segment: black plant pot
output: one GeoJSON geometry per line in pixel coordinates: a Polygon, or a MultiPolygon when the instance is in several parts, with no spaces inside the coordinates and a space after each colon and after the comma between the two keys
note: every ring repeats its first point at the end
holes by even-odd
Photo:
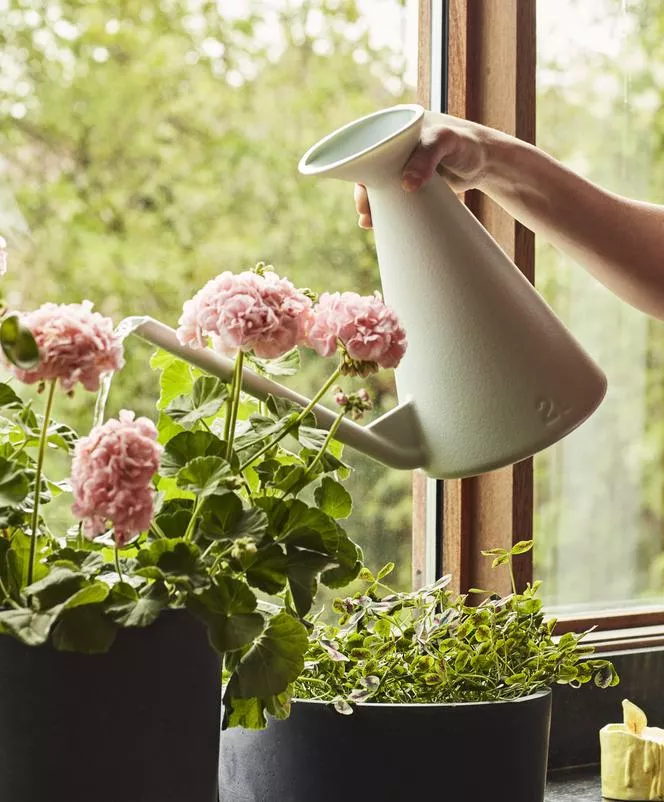
{"type": "Polygon", "coordinates": [[[220,760],[220,802],[389,802],[437,800],[444,802],[542,802],[545,788],[551,704],[549,691],[511,702],[427,705],[360,704],[350,716],[339,715],[329,704],[295,701],[289,720],[272,721],[264,731],[233,729],[222,732],[220,760]]]}
{"type": "Polygon", "coordinates": [[[220,698],[220,660],[209,645],[204,627],[186,611],[167,611],[149,628],[119,631],[116,641],[107,654],[90,656],[55,651],[51,646],[28,647],[6,635],[0,637],[0,802],[216,802],[220,698]]]}

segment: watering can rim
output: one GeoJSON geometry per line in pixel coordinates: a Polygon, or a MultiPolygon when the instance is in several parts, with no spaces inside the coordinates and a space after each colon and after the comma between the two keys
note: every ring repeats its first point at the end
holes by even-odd
{"type": "Polygon", "coordinates": [[[320,175],[351,162],[381,147],[389,141],[402,134],[420,120],[424,115],[426,110],[419,104],[396,104],[356,119],[336,129],[312,145],[301,158],[298,165],[298,171],[303,175],[320,175]],[[339,135],[344,132],[360,125],[373,118],[390,114],[401,110],[412,110],[415,115],[402,126],[374,144],[349,156],[340,159],[320,166],[314,166],[308,163],[314,154],[339,135]]]}

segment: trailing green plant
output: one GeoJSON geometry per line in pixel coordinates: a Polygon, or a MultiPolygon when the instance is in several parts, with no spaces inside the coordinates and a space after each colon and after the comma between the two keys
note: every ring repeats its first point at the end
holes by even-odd
{"type": "Polygon", "coordinates": [[[366,567],[359,574],[367,587],[350,598],[336,599],[334,609],[339,615],[336,626],[316,621],[310,635],[304,671],[292,686],[293,697],[332,702],[340,713],[351,713],[354,702],[398,703],[441,703],[513,700],[562,683],[577,687],[592,681],[601,688],[618,684],[618,676],[609,660],[589,659],[594,647],[582,643],[585,634],[567,633],[558,638],[554,636],[555,620],[546,618],[538,595],[539,581],[527,586],[523,592],[517,592],[513,568],[513,558],[532,549],[532,541],[520,541],[511,550],[495,549],[482,553],[493,558],[493,566],[506,565],[510,574],[513,592],[505,597],[479,590],[455,597],[448,590],[450,575],[414,592],[394,592],[383,583],[395,566],[389,563],[374,576],[366,567]],[[469,596],[486,596],[479,604],[471,604],[469,596]]]}

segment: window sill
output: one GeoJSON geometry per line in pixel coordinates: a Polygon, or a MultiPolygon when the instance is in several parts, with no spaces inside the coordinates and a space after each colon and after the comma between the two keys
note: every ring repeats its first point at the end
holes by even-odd
{"type": "Polygon", "coordinates": [[[545,802],[598,802],[602,799],[599,772],[599,768],[595,766],[579,769],[554,771],[549,776],[545,798],[545,802]]]}

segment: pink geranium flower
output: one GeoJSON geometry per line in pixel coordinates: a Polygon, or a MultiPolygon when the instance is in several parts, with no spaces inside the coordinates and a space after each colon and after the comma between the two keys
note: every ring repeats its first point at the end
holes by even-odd
{"type": "Polygon", "coordinates": [[[385,304],[378,293],[370,296],[362,296],[353,292],[322,293],[314,311],[314,319],[309,331],[308,344],[323,356],[331,356],[341,344],[350,358],[359,363],[372,363],[383,368],[396,368],[407,348],[406,334],[393,310],[385,304]]]}
{"type": "Polygon", "coordinates": [[[260,358],[268,359],[280,357],[296,346],[304,344],[312,318],[312,301],[290,282],[271,271],[260,273],[248,271],[238,274],[226,271],[210,281],[190,300],[184,304],[177,333],[180,343],[195,348],[205,347],[210,337],[215,348],[232,357],[239,351],[251,352],[260,358]]]}
{"type": "Polygon", "coordinates": [[[88,436],[80,439],[77,443],[72,464],[71,482],[74,498],[73,513],[84,522],[84,532],[90,540],[103,533],[109,526],[113,526],[113,536],[117,545],[122,546],[134,536],[149,528],[154,510],[154,492],[151,481],[159,466],[162,448],[157,441],[157,431],[152,421],[144,417],[135,419],[132,411],[122,410],[118,419],[110,419],[102,425],[94,428],[88,436]]]}
{"type": "Polygon", "coordinates": [[[40,360],[36,368],[24,370],[12,365],[7,366],[22,382],[30,384],[58,379],[63,389],[69,393],[78,381],[89,391],[98,391],[101,374],[119,370],[124,364],[121,339],[114,333],[112,320],[92,310],[92,303],[86,301],[80,304],[58,304],[47,303],[34,311],[21,315],[21,323],[30,330],[39,348],[40,360]]]}

